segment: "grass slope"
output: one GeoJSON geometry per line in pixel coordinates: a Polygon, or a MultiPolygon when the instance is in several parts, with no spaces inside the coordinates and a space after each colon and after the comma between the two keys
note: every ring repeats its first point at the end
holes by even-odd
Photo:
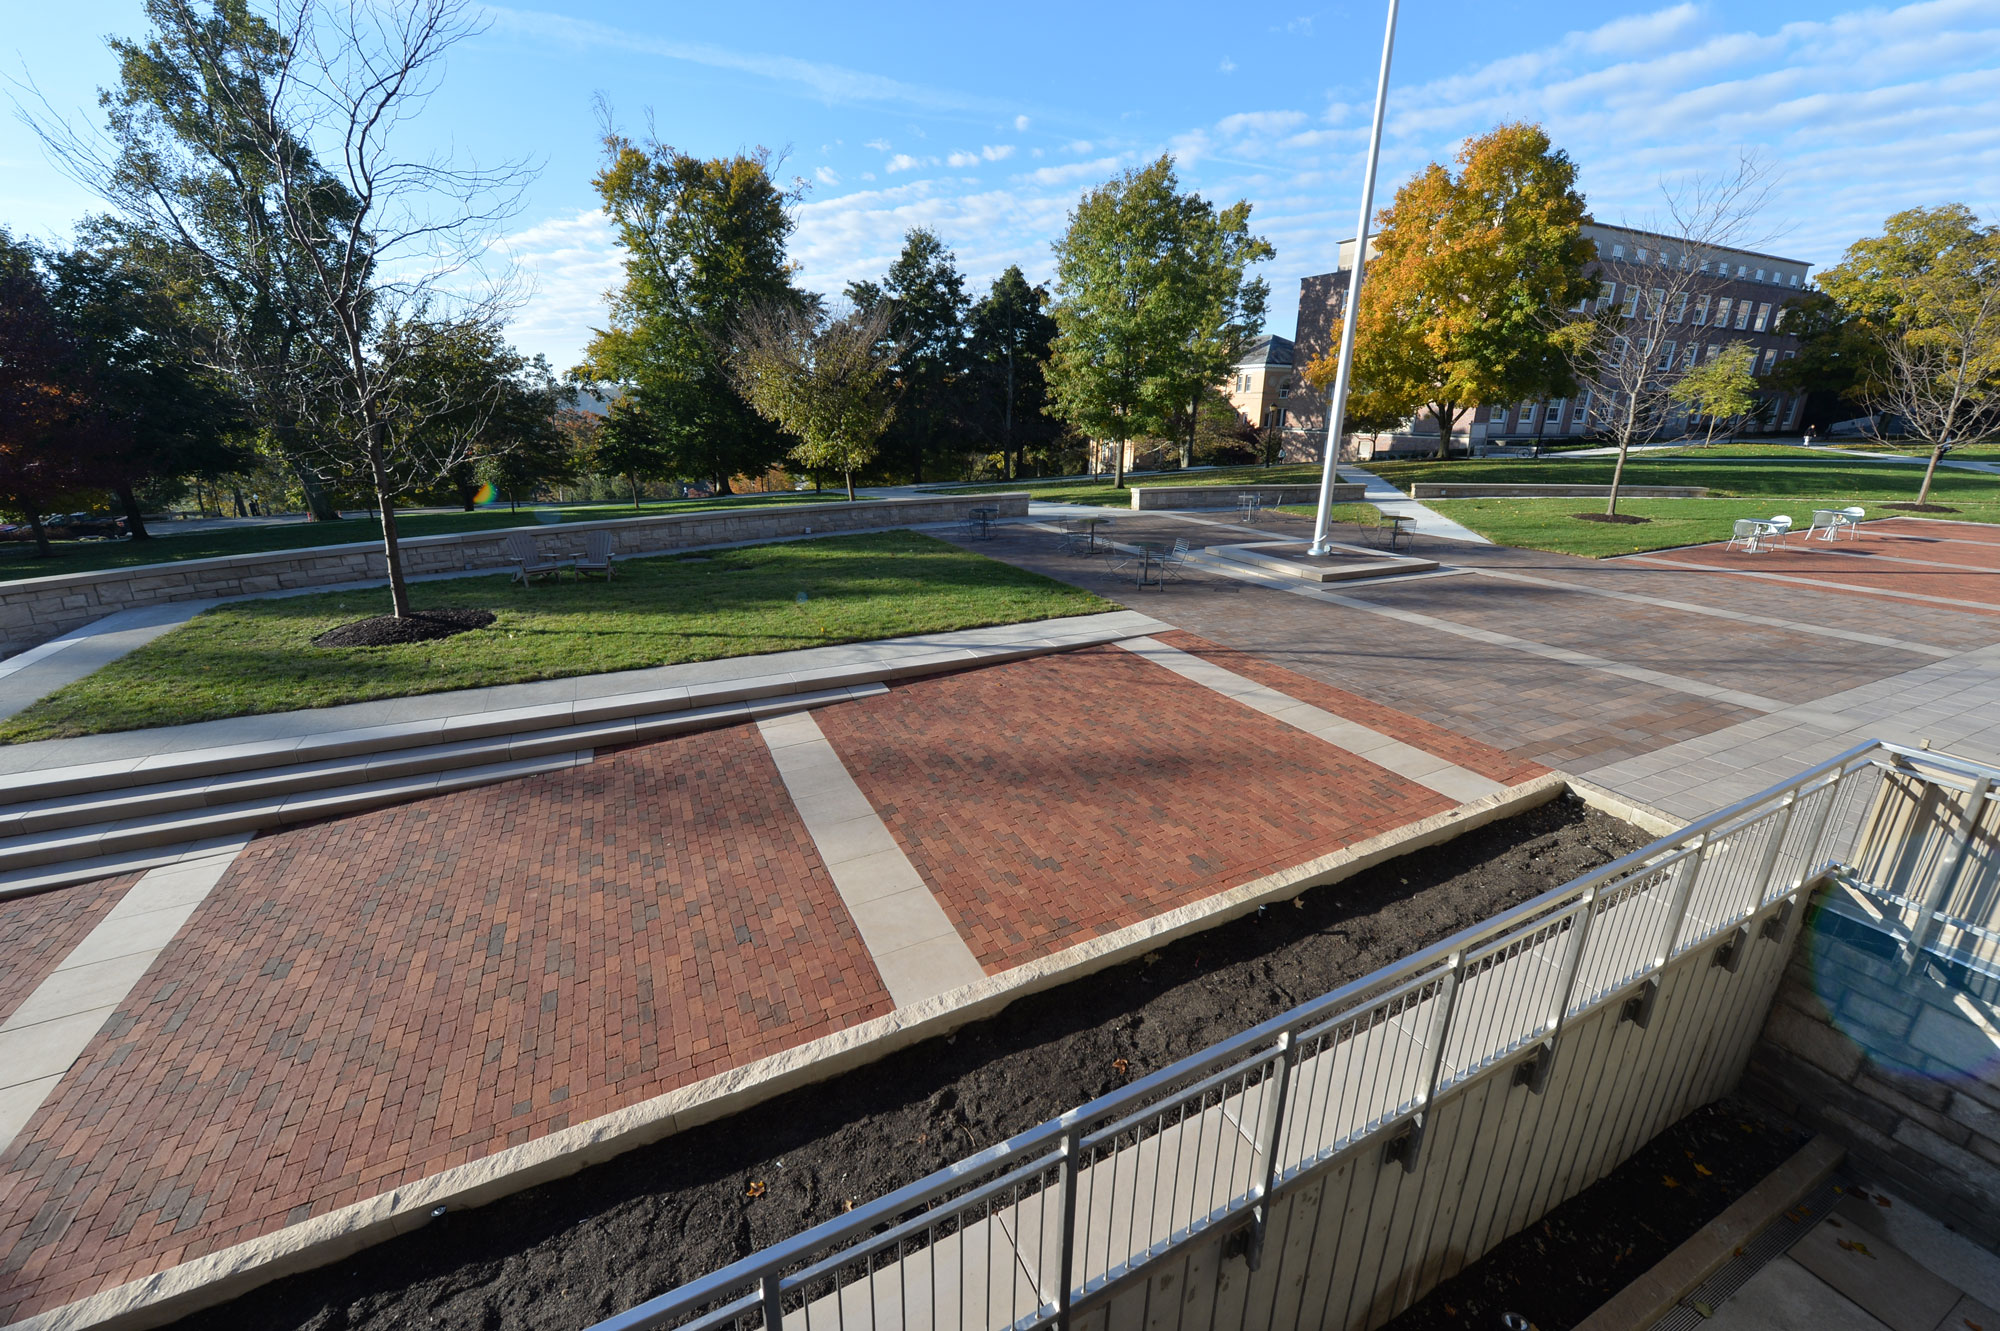
{"type": "Polygon", "coordinates": [[[971,494],[1027,491],[1035,500],[1096,506],[1129,508],[1131,486],[1237,486],[1317,484],[1322,474],[1318,464],[1159,473],[1128,478],[1127,488],[1116,488],[1109,480],[1097,477],[1042,479],[1025,477],[1015,483],[957,487],[941,493],[971,494]]]}
{"type": "Polygon", "coordinates": [[[612,582],[568,580],[522,588],[503,575],[419,583],[410,588],[417,608],[480,607],[497,613],[493,627],[438,641],[376,648],[318,649],[311,641],[329,628],[387,610],[386,593],[329,593],[222,605],[0,723],[0,742],[21,742],[752,654],[1089,613],[1114,608],[1092,594],[913,532],[890,532],[745,547],[702,557],[658,557],[620,562],[612,582]]]}

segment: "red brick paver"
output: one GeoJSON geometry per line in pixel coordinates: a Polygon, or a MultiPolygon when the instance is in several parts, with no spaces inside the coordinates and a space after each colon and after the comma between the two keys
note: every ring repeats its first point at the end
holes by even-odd
{"type": "Polygon", "coordinates": [[[1984,539],[1959,539],[1956,525],[1948,532],[1911,520],[1898,520],[1881,528],[1870,523],[1859,540],[1808,543],[1797,537],[1789,544],[1753,554],[1716,544],[1668,551],[1642,557],[1648,562],[1697,565],[1715,574],[1779,575],[1832,590],[1863,589],[1876,595],[1861,598],[1880,603],[1903,597],[1948,598],[1955,610],[2000,615],[2000,554],[1984,539]]]}
{"type": "Polygon", "coordinates": [[[1377,731],[1507,786],[1548,774],[1549,768],[1441,727],[1372,699],[1308,678],[1243,650],[1217,644],[1183,630],[1153,635],[1162,642],[1194,654],[1291,697],[1377,731]]]}
{"type": "Polygon", "coordinates": [[[1121,650],[1108,646],[913,683],[883,696],[818,712],[821,728],[988,972],[997,972],[1448,809],[1453,801],[1121,650]]]}
{"type": "Polygon", "coordinates": [[[890,1010],[891,1003],[755,731],[738,728],[636,748],[578,768],[277,835],[250,846],[0,1161],[0,1323],[52,1307],[618,1108],[890,1010]]]}
{"type": "Polygon", "coordinates": [[[0,1022],[4,1022],[111,910],[140,875],[127,874],[54,891],[0,902],[0,1022]]]}

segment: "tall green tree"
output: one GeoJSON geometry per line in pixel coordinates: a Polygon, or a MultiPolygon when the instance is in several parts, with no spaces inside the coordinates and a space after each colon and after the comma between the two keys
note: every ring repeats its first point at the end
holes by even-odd
{"type": "MultiPolygon", "coordinates": [[[[1363,419],[1408,418],[1428,409],[1439,433],[1441,457],[1449,457],[1455,424],[1481,404],[1565,396],[1572,387],[1569,363],[1557,338],[1561,312],[1597,290],[1583,275],[1594,249],[1581,231],[1587,207],[1576,185],[1577,165],[1537,125],[1509,124],[1467,141],[1458,155],[1458,172],[1434,162],[1399,188],[1392,204],[1380,214],[1375,254],[1368,262],[1356,333],[1353,412],[1363,419]]],[[[1335,348],[1306,372],[1308,380],[1323,387],[1333,378],[1335,348]]]]}
{"type": "Polygon", "coordinates": [[[295,38],[242,0],[144,0],[143,11],[152,30],[143,40],[109,39],[118,79],[99,96],[108,118],[104,137],[84,136],[55,117],[32,122],[60,164],[114,209],[81,228],[93,250],[122,252],[122,263],[150,270],[179,299],[207,365],[227,375],[265,444],[294,472],[312,520],[339,517],[310,459],[316,415],[329,407],[311,394],[309,371],[328,338],[326,307],[316,299],[304,250],[330,246],[332,231],[298,237],[285,224],[283,174],[290,173],[316,194],[312,210],[335,227],[354,216],[354,197],[315,159],[313,148],[281,123],[272,95],[293,55],[295,38]],[[282,173],[269,158],[271,147],[288,165],[282,173]]]}
{"type": "Polygon", "coordinates": [[[1249,205],[1240,203],[1220,212],[1198,195],[1180,193],[1171,157],[1164,155],[1087,193],[1071,213],[1068,230],[1054,247],[1058,264],[1053,315],[1059,329],[1046,372],[1056,411],[1083,433],[1113,443],[1115,483],[1123,487],[1127,443],[1136,438],[1163,436],[1195,399],[1188,388],[1203,344],[1261,305],[1255,284],[1245,284],[1244,265],[1271,252],[1267,244],[1248,235],[1249,205]]]}
{"type": "Polygon", "coordinates": [[[987,295],[972,308],[968,320],[968,392],[961,395],[966,426],[1002,458],[1006,479],[1016,479],[1025,452],[1046,448],[1062,434],[1062,427],[1050,413],[1047,365],[1058,327],[1048,310],[1049,296],[1045,288],[1029,284],[1019,265],[1010,265],[993,283],[987,295]]]}
{"type": "Polygon", "coordinates": [[[951,449],[963,403],[961,381],[967,369],[966,317],[970,302],[953,253],[933,230],[917,227],[906,234],[904,247],[881,282],[852,282],[845,291],[848,299],[863,315],[887,307],[887,337],[896,350],[894,368],[898,409],[886,444],[912,482],[923,482],[926,462],[951,449]]]}
{"type": "Polygon", "coordinates": [[[731,382],[727,366],[734,329],[751,310],[798,299],[784,251],[798,191],[781,189],[773,180],[767,150],[705,160],[652,139],[640,142],[608,129],[603,139],[604,165],[593,181],[624,253],[624,284],[612,295],[610,324],[592,337],[579,373],[591,382],[615,387],[630,397],[668,471],[712,481],[718,493],[727,493],[731,476],[760,474],[783,458],[789,444],[775,427],[750,408],[731,382]]]}
{"type": "Polygon", "coordinates": [[[1881,418],[1893,418],[1903,432],[1930,445],[1930,455],[1917,503],[1926,505],[1938,463],[1951,446],[1975,435],[2000,401],[2000,227],[1985,224],[1964,204],[1904,210],[1886,219],[1884,234],[1854,242],[1838,264],[1819,273],[1819,286],[1857,323],[1870,349],[1854,393],[1881,418]]]}
{"type": "Polygon", "coordinates": [[[1263,326],[1270,291],[1264,278],[1247,278],[1248,265],[1275,257],[1275,249],[1267,241],[1248,232],[1250,205],[1242,200],[1209,218],[1197,214],[1189,219],[1193,257],[1179,295],[1187,307],[1182,316],[1189,332],[1171,364],[1164,389],[1175,403],[1175,434],[1180,444],[1182,467],[1191,466],[1204,409],[1263,326]]]}

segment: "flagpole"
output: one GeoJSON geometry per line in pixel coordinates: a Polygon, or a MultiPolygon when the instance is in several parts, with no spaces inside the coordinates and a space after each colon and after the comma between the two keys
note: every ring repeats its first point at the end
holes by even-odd
{"type": "Polygon", "coordinates": [[[1310,554],[1327,554],[1331,503],[1350,383],[1360,292],[1367,255],[1374,189],[1379,159],[1399,0],[1389,0],[1386,26],[1356,236],[1354,264],[1343,311],[1342,328],[1336,375],[1329,406],[1329,420],[1315,529],[1310,554]]]}

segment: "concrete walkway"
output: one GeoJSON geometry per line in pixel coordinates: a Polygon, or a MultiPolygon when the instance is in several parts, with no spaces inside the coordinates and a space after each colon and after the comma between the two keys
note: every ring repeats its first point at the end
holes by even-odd
{"type": "Polygon", "coordinates": [[[1417,535],[1481,545],[1492,544],[1487,538],[1442,515],[1435,510],[1410,498],[1365,468],[1341,463],[1340,470],[1344,476],[1360,477],[1366,487],[1363,499],[1386,514],[1406,518],[1417,535]]]}

